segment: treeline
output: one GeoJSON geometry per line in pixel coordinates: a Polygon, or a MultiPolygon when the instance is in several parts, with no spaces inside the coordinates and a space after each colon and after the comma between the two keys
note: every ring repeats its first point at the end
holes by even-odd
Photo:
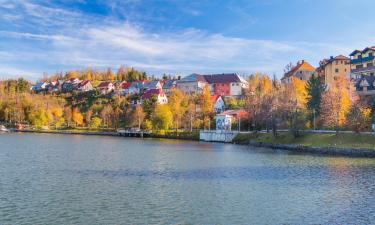
{"type": "Polygon", "coordinates": [[[140,71],[135,69],[131,67],[120,66],[115,73],[110,67],[105,70],[100,70],[96,69],[88,68],[81,70],[72,70],[65,72],[67,73],[60,72],[50,75],[44,74],[40,81],[50,81],[63,80],[67,80],[71,78],[79,78],[80,80],[101,81],[131,81],[129,82],[135,81],[153,79],[153,76],[149,77],[146,72],[140,71]]]}
{"type": "Polygon", "coordinates": [[[267,75],[250,75],[249,83],[250,87],[246,95],[246,109],[249,114],[249,121],[253,130],[258,130],[262,129],[273,130],[275,134],[277,129],[289,129],[297,137],[301,129],[325,129],[338,130],[369,131],[373,120],[374,104],[374,99],[371,97],[361,97],[357,95],[348,77],[343,76],[336,78],[330,87],[325,86],[321,78],[313,76],[306,82],[294,77],[291,83],[283,84],[275,79],[271,80],[267,75]]]}

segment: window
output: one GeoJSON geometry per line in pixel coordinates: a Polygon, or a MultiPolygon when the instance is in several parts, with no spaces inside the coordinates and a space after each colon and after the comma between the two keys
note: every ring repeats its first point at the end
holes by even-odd
{"type": "Polygon", "coordinates": [[[339,73],[339,69],[337,67],[335,70],[335,73],[339,73]]]}
{"type": "Polygon", "coordinates": [[[367,67],[372,67],[373,65],[373,63],[367,63],[367,67]]]}
{"type": "Polygon", "coordinates": [[[356,65],[356,69],[358,69],[363,68],[363,65],[361,63],[360,65],[356,65]]]}
{"type": "Polygon", "coordinates": [[[336,61],[336,65],[338,65],[339,61],[336,61]]]}
{"type": "Polygon", "coordinates": [[[369,57],[372,57],[373,55],[372,51],[370,54],[369,52],[369,57]]]}

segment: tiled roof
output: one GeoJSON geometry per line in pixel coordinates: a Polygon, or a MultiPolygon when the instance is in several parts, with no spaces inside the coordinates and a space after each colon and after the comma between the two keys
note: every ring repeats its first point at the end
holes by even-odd
{"type": "Polygon", "coordinates": [[[132,84],[131,82],[122,82],[120,85],[121,89],[125,89],[129,88],[132,84]]]}
{"type": "Polygon", "coordinates": [[[86,81],[82,81],[79,85],[79,87],[82,87],[91,82],[88,80],[84,80],[86,81]]]}
{"type": "Polygon", "coordinates": [[[111,83],[112,82],[105,81],[101,83],[98,85],[98,88],[107,88],[111,83]]]}
{"type": "Polygon", "coordinates": [[[374,50],[375,52],[375,46],[370,46],[372,47],[367,47],[361,51],[362,50],[355,50],[349,55],[351,56],[355,55],[357,53],[363,53],[367,51],[368,50],[374,50]]]}
{"type": "Polygon", "coordinates": [[[165,82],[162,88],[165,89],[169,89],[173,87],[175,84],[176,86],[176,82],[178,81],[174,80],[169,80],[165,81],[165,82]]]}
{"type": "Polygon", "coordinates": [[[161,89],[149,89],[151,90],[147,90],[142,96],[143,99],[147,99],[152,97],[154,95],[164,94],[164,91],[161,89]]]}
{"type": "Polygon", "coordinates": [[[227,110],[217,115],[228,115],[236,117],[241,117],[241,118],[246,116],[249,114],[243,109],[239,109],[235,110],[227,110]]]}
{"type": "Polygon", "coordinates": [[[229,74],[217,74],[207,75],[203,75],[206,81],[211,84],[216,83],[226,83],[237,82],[241,82],[241,80],[237,74],[233,73],[229,74]]]}
{"type": "Polygon", "coordinates": [[[288,72],[284,75],[284,78],[292,76],[292,75],[296,73],[294,72],[301,71],[311,71],[311,72],[315,71],[315,68],[310,64],[308,62],[304,60],[303,60],[300,62],[288,72]]]}

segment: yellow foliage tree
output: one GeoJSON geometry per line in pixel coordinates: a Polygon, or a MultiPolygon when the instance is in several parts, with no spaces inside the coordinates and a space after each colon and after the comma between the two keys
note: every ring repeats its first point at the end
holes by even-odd
{"type": "Polygon", "coordinates": [[[72,113],[72,119],[76,124],[77,125],[82,126],[83,124],[83,116],[80,112],[78,108],[74,108],[73,112],[72,113]]]}

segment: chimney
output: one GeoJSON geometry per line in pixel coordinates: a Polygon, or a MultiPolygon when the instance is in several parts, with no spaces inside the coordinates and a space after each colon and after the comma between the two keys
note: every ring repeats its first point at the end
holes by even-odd
{"type": "Polygon", "coordinates": [[[330,55],[330,59],[333,59],[335,57],[331,56],[330,55]]]}

